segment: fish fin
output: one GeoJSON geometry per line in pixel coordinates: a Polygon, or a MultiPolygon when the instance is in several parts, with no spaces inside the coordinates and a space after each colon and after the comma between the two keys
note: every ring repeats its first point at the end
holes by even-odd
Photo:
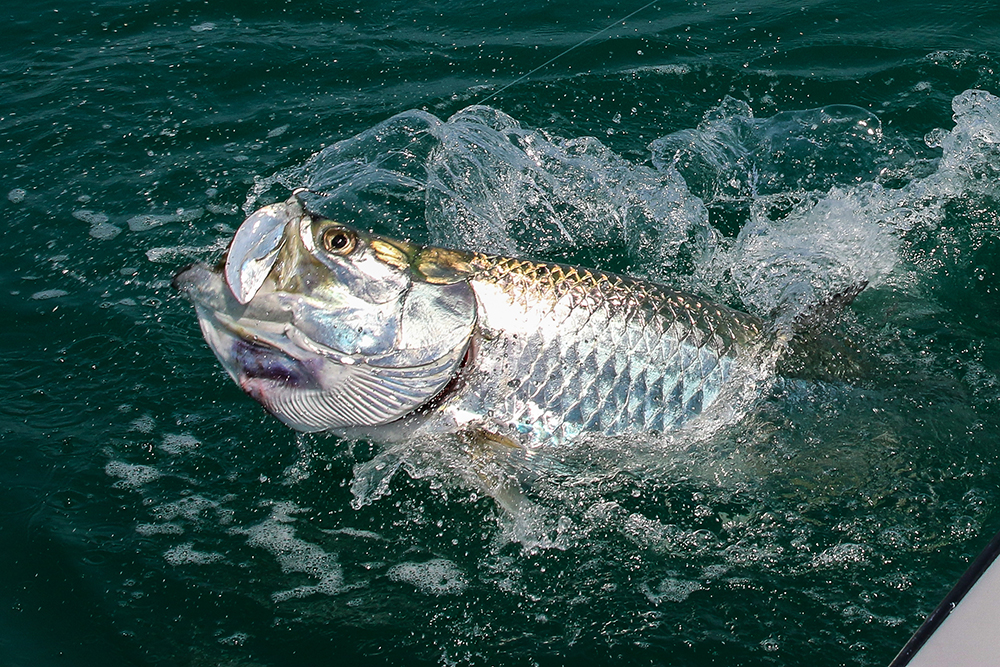
{"type": "Polygon", "coordinates": [[[839,381],[861,378],[868,374],[870,359],[851,339],[822,332],[812,332],[806,335],[797,337],[790,342],[786,354],[777,362],[776,371],[781,376],[811,381],[839,381]]]}
{"type": "Polygon", "coordinates": [[[791,325],[792,335],[816,331],[822,326],[833,320],[845,310],[868,285],[868,281],[864,280],[853,284],[811,306],[794,318],[791,325]]]}
{"type": "Polygon", "coordinates": [[[816,304],[797,316],[791,324],[792,336],[786,352],[778,362],[777,371],[780,375],[808,380],[824,380],[833,381],[861,377],[866,373],[867,367],[862,350],[847,338],[829,333],[824,328],[841,314],[868,285],[866,280],[851,285],[816,304]]]}
{"type": "Polygon", "coordinates": [[[517,472],[524,467],[516,465],[516,459],[521,458],[527,454],[527,450],[519,443],[512,438],[479,425],[466,428],[457,434],[463,451],[469,458],[471,468],[483,486],[485,491],[506,511],[513,516],[521,516],[529,506],[533,505],[525,496],[521,475],[517,472]]]}
{"type": "Polygon", "coordinates": [[[461,431],[459,435],[461,441],[468,447],[471,454],[484,453],[488,451],[525,451],[524,447],[511,437],[492,431],[481,426],[476,426],[461,431]]]}
{"type": "Polygon", "coordinates": [[[350,505],[355,509],[359,509],[374,502],[389,493],[392,480],[401,467],[403,462],[402,450],[397,448],[381,453],[372,460],[354,465],[354,475],[351,484],[351,491],[353,498],[350,505]]]}
{"type": "Polygon", "coordinates": [[[472,253],[429,246],[422,250],[414,263],[414,268],[417,272],[426,282],[434,284],[450,284],[466,280],[475,270],[472,264],[472,253]]]}
{"type": "Polygon", "coordinates": [[[559,528],[543,508],[529,498],[522,477],[523,467],[516,458],[525,451],[516,441],[486,427],[469,427],[457,433],[416,435],[413,439],[398,443],[379,453],[372,459],[354,466],[354,478],[351,483],[352,505],[355,509],[371,504],[392,492],[391,484],[401,470],[415,480],[433,474],[439,477],[442,466],[458,477],[464,485],[491,499],[502,513],[514,539],[527,547],[559,545],[559,528]]]}

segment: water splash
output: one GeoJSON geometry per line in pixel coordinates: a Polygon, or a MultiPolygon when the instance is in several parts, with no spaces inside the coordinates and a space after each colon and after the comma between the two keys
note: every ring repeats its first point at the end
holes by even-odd
{"type": "MultiPolygon", "coordinates": [[[[1000,126],[1000,101],[985,93],[971,91],[955,99],[956,128],[933,135],[944,153],[931,170],[915,161],[900,188],[879,183],[878,175],[887,163],[900,164],[898,146],[884,135],[877,117],[854,107],[834,107],[781,114],[770,119],[753,119],[747,107],[729,99],[698,128],[653,143],[654,155],[661,155],[683,135],[690,155],[706,144],[715,147],[687,163],[711,166],[705,197],[742,197],[748,202],[746,218],[735,238],[728,239],[708,225],[700,199],[687,190],[676,160],[658,165],[665,173],[658,194],[671,203],[670,214],[643,218],[644,229],[703,230],[706,243],[693,255],[690,275],[679,274],[684,263],[657,264],[679,255],[674,246],[652,259],[647,248],[637,254],[642,271],[696,287],[759,313],[778,313],[790,318],[849,285],[868,282],[870,291],[921,289],[920,268],[912,263],[910,234],[937,228],[953,201],[970,196],[995,198],[994,159],[1000,126]]],[[[419,176],[432,236],[443,242],[550,253],[559,243],[595,243],[578,214],[584,207],[568,208],[568,217],[555,213],[576,198],[595,201],[591,219],[601,221],[604,243],[637,242],[622,231],[629,228],[609,213],[620,191],[607,184],[644,182],[654,194],[657,181],[645,170],[626,164],[595,139],[563,140],[525,129],[501,113],[480,107],[467,110],[442,123],[420,116],[435,139],[421,168],[409,174],[419,176]],[[522,213],[535,222],[534,233],[512,234],[512,223],[522,213]]],[[[586,446],[589,468],[565,452],[527,464],[535,472],[521,518],[523,527],[508,534],[531,548],[575,545],[594,529],[594,517],[566,511],[569,506],[607,503],[607,481],[619,474],[702,481],[721,497],[768,482],[745,477],[746,470],[779,465],[775,454],[762,456],[757,444],[775,437],[767,429],[740,444],[725,433],[617,443],[604,441],[586,446]]],[[[399,468],[415,478],[454,474],[464,466],[454,459],[444,464],[433,456],[401,450],[387,453],[355,469],[356,499],[377,500],[399,468]]],[[[328,159],[334,152],[318,155],[306,169],[320,184],[332,178],[319,165],[338,171],[328,159]]],[[[784,557],[777,552],[733,549],[729,551],[734,563],[784,557]]],[[[641,513],[630,517],[624,526],[646,522],[641,513]]],[[[824,562],[850,550],[844,547],[815,562],[824,562]]],[[[753,419],[738,430],[752,434],[753,419]]],[[[636,534],[661,534],[648,526],[636,534]]]]}
{"type": "Polygon", "coordinates": [[[389,234],[412,236],[415,223],[426,228],[426,240],[439,245],[518,255],[569,257],[584,248],[625,254],[627,263],[639,272],[663,273],[664,267],[687,268],[706,247],[711,235],[706,210],[699,199],[691,195],[676,171],[659,171],[629,163],[592,137],[565,139],[525,128],[508,115],[485,106],[470,107],[443,121],[423,111],[404,112],[365,132],[323,150],[302,167],[277,176],[278,181],[296,182],[325,195],[315,203],[325,214],[389,234]]]}
{"type": "Polygon", "coordinates": [[[847,185],[874,180],[881,164],[891,156],[879,119],[869,111],[850,105],[833,105],[815,109],[783,112],[769,118],[756,119],[748,103],[727,96],[718,107],[707,112],[697,128],[678,131],[650,143],[653,164],[660,170],[676,166],[692,191],[706,201],[746,198],[800,190],[826,190],[836,185],[847,185]]]}

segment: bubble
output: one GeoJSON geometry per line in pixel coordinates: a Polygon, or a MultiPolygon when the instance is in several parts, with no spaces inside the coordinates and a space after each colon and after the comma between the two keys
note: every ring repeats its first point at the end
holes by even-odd
{"type": "Polygon", "coordinates": [[[72,212],[72,216],[77,219],[94,225],[107,223],[109,219],[107,215],[101,212],[97,212],[87,209],[80,209],[72,212]]]}
{"type": "Polygon", "coordinates": [[[156,424],[155,419],[147,415],[135,419],[130,424],[130,429],[138,431],[146,434],[151,433],[154,429],[156,424]]]}
{"type": "Polygon", "coordinates": [[[118,236],[122,231],[121,227],[105,222],[100,222],[92,225],[91,229],[89,231],[90,236],[99,240],[110,240],[118,236]]]}
{"type": "Polygon", "coordinates": [[[69,294],[66,290],[58,289],[50,289],[46,290],[42,290],[34,293],[29,297],[33,300],[46,300],[63,297],[69,294]]]}
{"type": "Polygon", "coordinates": [[[199,207],[190,209],[178,209],[174,214],[141,214],[130,217],[127,221],[130,230],[136,232],[146,231],[163,225],[181,222],[189,222],[195,220],[203,215],[205,211],[204,208],[199,207]]]}
{"type": "Polygon", "coordinates": [[[669,577],[660,581],[654,590],[647,584],[642,584],[639,589],[653,605],[659,605],[664,602],[670,602],[679,603],[684,601],[694,592],[703,588],[699,582],[669,577]]]}
{"type": "Polygon", "coordinates": [[[301,573],[315,579],[317,583],[272,593],[272,599],[276,602],[318,594],[334,595],[342,591],[344,586],[342,568],[333,556],[318,546],[296,537],[292,523],[296,520],[291,515],[301,510],[294,503],[283,502],[274,504],[271,517],[261,523],[245,528],[232,529],[235,534],[245,535],[249,546],[266,550],[275,557],[284,572],[301,573]]]}
{"type": "Polygon", "coordinates": [[[168,549],[163,555],[168,564],[173,566],[186,565],[205,565],[223,560],[223,555],[215,552],[205,552],[194,549],[193,543],[189,542],[168,549]]]}
{"type": "Polygon", "coordinates": [[[401,563],[390,568],[388,575],[392,580],[409,584],[426,594],[436,596],[461,594],[468,586],[467,580],[461,570],[451,561],[444,559],[433,559],[422,563],[414,562],[401,563]]]}
{"type": "Polygon", "coordinates": [[[231,518],[231,512],[222,508],[218,502],[199,495],[193,494],[172,502],[162,504],[154,508],[151,512],[152,516],[160,521],[173,521],[177,519],[182,519],[195,524],[200,524],[213,517],[217,518],[220,524],[225,525],[229,523],[231,518]]]}
{"type": "Polygon", "coordinates": [[[206,211],[214,215],[222,215],[231,216],[239,214],[239,209],[234,205],[227,205],[209,204],[205,206],[206,211]]]}
{"type": "Polygon", "coordinates": [[[270,130],[267,134],[267,138],[273,138],[278,137],[284,134],[290,127],[289,123],[270,130]]]}
{"type": "Polygon", "coordinates": [[[222,237],[215,242],[204,246],[191,246],[185,245],[175,246],[157,247],[147,250],[145,254],[148,260],[154,263],[174,263],[183,258],[200,258],[213,255],[224,249],[228,244],[229,238],[222,237]]]}
{"type": "Polygon", "coordinates": [[[157,479],[163,476],[162,472],[151,466],[140,464],[131,464],[119,461],[111,461],[105,467],[105,471],[109,476],[118,478],[121,480],[115,485],[123,488],[136,489],[157,479]]]}
{"type": "Polygon", "coordinates": [[[228,636],[217,639],[220,644],[239,647],[244,645],[250,637],[249,633],[241,632],[236,632],[228,636]]]}
{"type": "Polygon", "coordinates": [[[22,203],[27,194],[25,190],[20,188],[14,188],[8,192],[7,196],[9,201],[16,204],[22,203]]]}
{"type": "Polygon", "coordinates": [[[200,446],[200,441],[191,434],[166,434],[161,445],[162,450],[169,454],[179,454],[191,451],[200,446]]]}
{"type": "Polygon", "coordinates": [[[136,526],[136,532],[143,536],[164,535],[179,535],[184,533],[184,528],[178,524],[172,523],[141,523],[136,526]]]}
{"type": "Polygon", "coordinates": [[[868,563],[871,549],[865,545],[850,543],[843,543],[828,548],[813,558],[813,564],[818,567],[838,567],[847,568],[859,563],[868,563]]]}

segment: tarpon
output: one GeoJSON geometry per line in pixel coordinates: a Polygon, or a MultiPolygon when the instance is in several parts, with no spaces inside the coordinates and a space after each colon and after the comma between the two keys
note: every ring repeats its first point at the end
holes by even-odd
{"type": "Polygon", "coordinates": [[[570,442],[589,431],[613,435],[677,429],[713,410],[772,342],[762,318],[653,283],[579,267],[422,245],[363,232],[309,211],[296,193],[286,202],[267,205],[249,216],[236,232],[224,258],[216,267],[196,263],[178,273],[173,284],[194,303],[204,337],[233,380],[277,418],[298,431],[326,431],[393,442],[422,433],[476,431],[527,448],[570,442]]]}

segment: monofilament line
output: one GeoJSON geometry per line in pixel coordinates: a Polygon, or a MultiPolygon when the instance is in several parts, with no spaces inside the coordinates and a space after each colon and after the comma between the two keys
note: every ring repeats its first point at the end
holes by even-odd
{"type": "Polygon", "coordinates": [[[635,10],[626,16],[616,20],[604,28],[570,47],[547,61],[499,89],[480,101],[479,104],[483,104],[502,93],[509,88],[524,80],[581,46],[605,33],[615,26],[626,21],[630,18],[650,7],[657,3],[660,0],[654,0],[635,10]]]}

